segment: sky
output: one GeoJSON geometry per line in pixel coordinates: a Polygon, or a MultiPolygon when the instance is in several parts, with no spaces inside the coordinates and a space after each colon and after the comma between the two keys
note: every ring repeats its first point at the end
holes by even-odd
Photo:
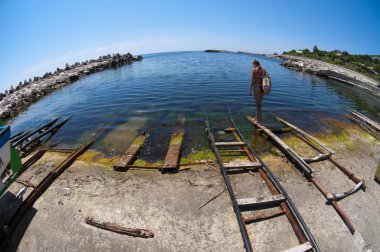
{"type": "Polygon", "coordinates": [[[274,0],[257,1],[251,0],[242,1],[190,0],[184,1],[164,0],[156,1],[140,0],[136,1],[124,0],[0,0],[0,92],[19,82],[54,70],[58,67],[64,67],[65,63],[72,63],[108,54],[130,52],[134,55],[159,52],[217,49],[239,50],[260,53],[280,53],[285,50],[307,48],[311,49],[315,45],[324,50],[344,49],[350,53],[369,54],[380,54],[380,0],[321,0],[317,1],[297,0],[290,1],[274,0]]]}

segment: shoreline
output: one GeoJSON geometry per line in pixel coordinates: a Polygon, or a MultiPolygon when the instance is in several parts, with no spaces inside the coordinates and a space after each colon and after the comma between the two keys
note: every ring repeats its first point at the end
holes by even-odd
{"type": "Polygon", "coordinates": [[[284,55],[266,55],[267,57],[277,59],[283,60],[281,65],[287,68],[298,71],[322,76],[326,76],[328,78],[333,79],[358,88],[379,98],[380,98],[380,86],[379,82],[359,73],[349,69],[336,65],[318,60],[306,58],[298,56],[284,55]]]}
{"type": "Polygon", "coordinates": [[[101,56],[97,59],[93,59],[75,63],[71,65],[67,64],[64,69],[57,68],[57,70],[53,72],[47,72],[41,77],[35,77],[28,81],[20,82],[15,88],[11,87],[5,94],[1,93],[0,96],[0,119],[5,122],[15,117],[20,113],[25,110],[31,105],[54,91],[72,83],[77,80],[90,74],[113,68],[115,68],[138,61],[143,60],[142,56],[133,57],[131,53],[123,54],[117,54],[101,56]]]}

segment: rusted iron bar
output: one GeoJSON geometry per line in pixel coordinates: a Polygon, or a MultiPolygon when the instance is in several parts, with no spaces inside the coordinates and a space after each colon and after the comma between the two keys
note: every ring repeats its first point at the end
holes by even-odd
{"type": "MultiPolygon", "coordinates": [[[[291,156],[293,156],[288,154],[296,153],[289,147],[290,148],[285,148],[282,146],[286,145],[283,141],[268,130],[262,125],[254,121],[252,117],[248,116],[247,115],[247,119],[257,127],[263,129],[265,133],[266,134],[272,139],[277,146],[280,146],[280,150],[286,155],[291,156]]],[[[317,179],[310,174],[310,175],[305,177],[313,183],[324,196],[328,201],[328,202],[335,205],[337,206],[337,202],[334,200],[331,201],[328,196],[328,193],[319,182],[317,179]]],[[[347,216],[340,207],[334,207],[334,208],[338,213],[341,217],[343,221],[347,226],[348,228],[352,233],[355,232],[355,228],[347,216]]],[[[294,158],[290,160],[297,166],[305,166],[305,165],[311,169],[311,168],[308,163],[302,162],[300,162],[304,160],[303,159],[299,160],[294,158]]],[[[326,145],[326,150],[329,149],[326,145]]],[[[318,143],[317,140],[316,143],[318,143]]]]}
{"type": "Polygon", "coordinates": [[[268,214],[264,214],[258,215],[251,217],[244,217],[243,220],[246,224],[253,223],[251,222],[256,222],[269,219],[280,216],[286,213],[285,212],[285,211],[281,209],[280,209],[276,211],[268,214]]]}
{"type": "MultiPolygon", "coordinates": [[[[74,152],[44,178],[27,197],[21,206],[10,220],[7,226],[9,231],[6,233],[7,237],[11,237],[12,234],[17,226],[19,222],[23,217],[26,212],[35,202],[46,190],[55,180],[61,174],[83,153],[89,148],[90,148],[95,141],[100,135],[104,131],[101,128],[92,138],[92,139],[83,145],[74,152]]],[[[0,240],[5,241],[1,239],[0,240]]]]}
{"type": "Polygon", "coordinates": [[[147,229],[133,228],[129,228],[123,227],[115,223],[98,221],[99,220],[94,220],[93,218],[87,217],[85,220],[86,224],[106,230],[118,233],[136,237],[147,238],[153,238],[154,236],[153,232],[152,231],[147,229]]]}
{"type": "MultiPolygon", "coordinates": [[[[331,162],[341,170],[344,174],[348,176],[349,180],[350,179],[357,184],[362,183],[361,186],[364,192],[366,188],[366,186],[364,180],[362,180],[357,177],[346,168],[335,160],[331,157],[333,156],[329,156],[328,160],[331,162]]],[[[317,151],[321,153],[323,152],[320,147],[307,139],[301,135],[297,134],[297,138],[298,137],[301,139],[311,147],[317,151]]]]}
{"type": "Polygon", "coordinates": [[[238,222],[239,227],[242,237],[244,246],[246,251],[248,252],[252,252],[252,248],[246,228],[244,222],[243,223],[241,212],[237,203],[236,197],[231,184],[227,175],[227,173],[223,165],[223,163],[220,155],[216,146],[215,145],[215,140],[211,129],[208,120],[206,120],[207,131],[209,140],[214,152],[217,161],[220,168],[221,173],[223,177],[232,202],[234,211],[238,222]]]}
{"type": "MultiPolygon", "coordinates": [[[[307,241],[307,239],[293,215],[291,213],[286,203],[284,202],[280,202],[279,204],[282,211],[286,214],[287,218],[293,229],[300,243],[303,243],[307,241]]],[[[280,191],[276,189],[274,185],[268,177],[267,174],[263,168],[259,168],[258,170],[261,176],[266,184],[273,195],[277,195],[282,193],[280,191]]],[[[243,148],[246,152],[247,155],[252,162],[259,161],[259,160],[254,157],[251,153],[250,147],[249,149],[248,146],[244,146],[243,148]]],[[[234,132],[235,139],[239,141],[244,141],[240,135],[242,134],[238,130],[234,132]]],[[[231,123],[236,127],[236,126],[232,118],[232,116],[230,116],[231,123]]],[[[260,162],[263,164],[264,166],[264,162],[260,162]]]]}
{"type": "Polygon", "coordinates": [[[285,143],[278,137],[264,126],[260,124],[258,124],[256,120],[248,114],[246,117],[248,121],[258,128],[263,130],[263,131],[268,137],[272,139],[273,143],[292,161],[297,163],[298,165],[297,167],[302,169],[302,172],[306,175],[304,176],[308,177],[312,176],[313,170],[300,156],[296,153],[285,143]]]}
{"type": "Polygon", "coordinates": [[[140,151],[144,144],[147,137],[146,133],[144,132],[135,138],[130,146],[124,154],[120,159],[116,165],[114,165],[114,170],[119,171],[124,171],[128,170],[136,159],[140,151]]]}
{"type": "Polygon", "coordinates": [[[14,141],[15,139],[24,135],[24,131],[21,131],[15,134],[10,137],[10,141],[14,141]]]}
{"type": "Polygon", "coordinates": [[[178,130],[178,131],[172,134],[171,139],[167,153],[164,161],[162,167],[162,171],[177,170],[179,167],[181,153],[181,149],[184,136],[184,130],[178,130]]]}
{"type": "Polygon", "coordinates": [[[368,124],[367,124],[351,114],[345,114],[345,117],[351,120],[352,121],[357,123],[362,129],[366,131],[374,137],[379,140],[380,140],[380,131],[372,127],[368,124]]]}
{"type": "Polygon", "coordinates": [[[68,118],[56,125],[46,130],[42,133],[27,141],[19,148],[23,151],[24,151],[30,146],[35,143],[41,141],[42,138],[50,134],[52,135],[56,133],[60,128],[64,126],[67,121],[70,120],[71,117],[68,118]]]}
{"type": "MultiPolygon", "coordinates": [[[[262,164],[262,168],[258,170],[264,180],[269,180],[266,183],[273,194],[277,193],[281,193],[287,199],[285,202],[281,202],[280,205],[281,209],[285,211],[289,221],[293,228],[300,242],[302,243],[302,236],[304,236],[312,246],[313,251],[320,252],[319,248],[315,240],[308,227],[304,221],[298,210],[289,196],[276,177],[269,168],[251,146],[247,144],[247,147],[256,160],[262,164]],[[289,214],[292,215],[288,218],[289,214]]],[[[236,129],[236,131],[239,136],[244,142],[248,143],[245,138],[237,127],[232,117],[231,111],[229,111],[230,116],[230,120],[232,124],[236,129]]]]}
{"type": "Polygon", "coordinates": [[[301,135],[305,136],[305,137],[310,139],[319,145],[324,149],[330,153],[333,154],[336,152],[333,150],[328,146],[324,144],[317,139],[312,136],[304,131],[295,126],[296,125],[291,124],[283,119],[279,117],[275,117],[277,120],[291,128],[301,135]]]}
{"type": "Polygon", "coordinates": [[[41,133],[47,130],[48,129],[58,121],[61,117],[57,117],[44,125],[38,128],[37,129],[26,134],[24,136],[13,143],[13,147],[15,147],[22,143],[22,142],[26,141],[31,137],[38,133],[41,133]]]}
{"type": "Polygon", "coordinates": [[[355,227],[349,218],[341,208],[335,200],[334,200],[330,202],[331,204],[344,222],[352,234],[354,234],[356,232],[356,228],[355,227]]]}
{"type": "Polygon", "coordinates": [[[351,113],[352,114],[360,119],[364,122],[369,125],[377,131],[379,131],[380,133],[380,124],[374,121],[362,114],[355,110],[349,110],[351,113]]]}

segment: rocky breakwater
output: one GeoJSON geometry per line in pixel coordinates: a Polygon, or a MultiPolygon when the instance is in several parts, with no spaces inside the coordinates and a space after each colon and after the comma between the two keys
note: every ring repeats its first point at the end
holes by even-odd
{"type": "Polygon", "coordinates": [[[300,71],[324,76],[341,81],[345,83],[362,89],[376,96],[380,97],[380,86],[379,82],[359,73],[346,68],[325,62],[317,60],[300,57],[296,56],[284,55],[274,55],[271,57],[276,58],[284,60],[283,61],[282,65],[288,68],[300,71]]]}
{"type": "Polygon", "coordinates": [[[3,121],[8,120],[14,117],[33,103],[55,90],[67,85],[80,78],[88,75],[92,73],[98,72],[106,69],[118,67],[123,65],[142,60],[141,56],[134,57],[129,53],[125,54],[117,54],[101,56],[97,59],[88,60],[83,62],[77,62],[71,65],[67,64],[64,69],[57,68],[56,71],[46,73],[41,77],[36,77],[19,83],[14,89],[12,85],[11,88],[3,93],[0,93],[0,117],[3,121]]]}

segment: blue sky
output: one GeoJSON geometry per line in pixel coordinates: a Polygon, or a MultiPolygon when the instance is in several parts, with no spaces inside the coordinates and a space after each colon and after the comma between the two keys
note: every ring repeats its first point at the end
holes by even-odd
{"type": "Polygon", "coordinates": [[[0,0],[0,91],[7,89],[12,85],[16,86],[19,81],[51,71],[58,67],[63,67],[66,62],[71,63],[115,52],[138,54],[167,51],[200,50],[211,48],[249,51],[260,53],[281,52],[285,50],[312,47],[317,44],[319,48],[327,50],[338,49],[346,50],[351,53],[380,54],[380,1],[325,0],[321,1],[222,1],[193,0],[183,1],[151,1],[141,0],[137,1],[95,0],[60,1],[36,0],[0,0]]]}

